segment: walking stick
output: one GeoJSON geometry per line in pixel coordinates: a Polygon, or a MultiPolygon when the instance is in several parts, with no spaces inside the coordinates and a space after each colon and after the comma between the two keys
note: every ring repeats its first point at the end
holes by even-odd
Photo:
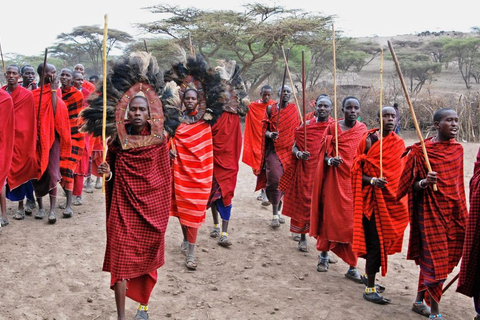
{"type": "MultiPolygon", "coordinates": [[[[302,50],[302,99],[303,115],[303,119],[307,118],[306,117],[306,106],[305,87],[305,52],[306,51],[302,50]]],[[[307,151],[307,135],[306,120],[304,123],[304,151],[307,151]]]]}
{"type": "Polygon", "coordinates": [[[192,56],[195,56],[195,52],[192,42],[191,35],[192,34],[188,33],[189,44],[190,52],[192,56]]]}
{"type": "Polygon", "coordinates": [[[302,117],[299,104],[294,90],[293,89],[295,87],[292,80],[288,64],[288,60],[285,54],[284,48],[282,45],[282,50],[285,63],[287,67],[287,71],[291,86],[292,86],[292,94],[293,92],[295,102],[297,107],[300,118],[301,123],[305,122],[304,121],[302,117]]]}
{"type": "Polygon", "coordinates": [[[149,52],[146,41],[144,38],[143,40],[146,52],[149,53],[149,52]]]}
{"type": "Polygon", "coordinates": [[[445,287],[442,291],[442,295],[443,294],[447,291],[450,286],[452,286],[459,277],[459,274],[457,274],[445,287]]]}
{"type": "MultiPolygon", "coordinates": [[[[425,160],[427,166],[428,172],[432,172],[431,166],[429,160],[424,141],[422,134],[419,127],[418,123],[412,103],[401,71],[398,60],[395,53],[393,46],[389,39],[387,42],[395,64],[397,72],[399,76],[406,99],[409,107],[416,131],[418,137],[420,141],[425,160]]],[[[433,185],[433,190],[436,191],[438,190],[436,184],[433,185]]]]}
{"type": "Polygon", "coordinates": [[[381,48],[380,61],[380,89],[379,102],[380,112],[379,114],[380,120],[380,163],[379,161],[380,167],[380,178],[383,178],[383,48],[381,48]]]}
{"type": "Polygon", "coordinates": [[[333,23],[332,25],[332,41],[333,63],[333,80],[334,102],[334,110],[335,132],[335,156],[337,157],[339,156],[338,149],[338,130],[337,105],[336,76],[336,59],[335,38],[335,29],[333,23]]]}
{"type": "MultiPolygon", "coordinates": [[[[37,111],[37,128],[39,128],[40,124],[40,112],[42,99],[43,93],[43,88],[45,84],[44,80],[46,67],[47,60],[48,48],[45,48],[44,60],[43,65],[41,77],[39,82],[41,84],[39,96],[39,103],[37,111]]],[[[37,130],[39,136],[40,133],[40,130],[37,130]]]]}
{"type": "MultiPolygon", "coordinates": [[[[106,142],[106,129],[107,107],[107,56],[106,45],[108,29],[108,17],[105,13],[104,18],[103,46],[102,58],[103,66],[103,112],[102,133],[103,155],[103,162],[107,161],[106,160],[107,147],[106,142]]],[[[102,185],[102,193],[105,193],[105,174],[103,174],[102,185]]]]}
{"type": "MultiPolygon", "coordinates": [[[[282,85],[280,89],[280,102],[277,106],[278,111],[277,109],[278,114],[277,115],[276,130],[278,130],[279,123],[280,117],[280,106],[283,105],[283,92],[285,84],[286,77],[288,65],[285,63],[284,73],[282,83],[282,85]]],[[[289,49],[288,50],[286,56],[286,62],[288,61],[289,49]]]]}
{"type": "Polygon", "coordinates": [[[4,60],[3,53],[1,46],[1,40],[0,43],[0,52],[2,63],[3,71],[4,75],[6,72],[5,64],[4,60]]]}

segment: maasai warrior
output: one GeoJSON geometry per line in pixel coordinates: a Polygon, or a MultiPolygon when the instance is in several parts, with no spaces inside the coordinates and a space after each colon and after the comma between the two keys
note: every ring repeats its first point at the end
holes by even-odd
{"type": "MultiPolygon", "coordinates": [[[[169,113],[173,112],[178,120],[178,110],[172,107],[164,112],[159,96],[163,90],[163,76],[154,57],[147,53],[139,52],[131,56],[117,59],[108,77],[107,136],[112,137],[109,143],[107,161],[99,165],[99,173],[106,175],[106,218],[107,238],[103,270],[111,273],[110,287],[114,290],[118,319],[125,319],[125,302],[126,296],[140,303],[135,319],[148,319],[148,305],[151,293],[157,281],[157,271],[164,263],[165,234],[167,226],[171,201],[171,175],[168,152],[164,130],[173,135],[169,113]]],[[[99,136],[102,132],[101,120],[103,113],[103,89],[99,87],[99,93],[81,113],[84,123],[81,130],[99,136]]]]}
{"type": "Polygon", "coordinates": [[[425,145],[431,166],[432,172],[427,172],[427,166],[419,143],[407,148],[406,162],[399,184],[398,196],[403,197],[408,193],[410,222],[410,233],[407,259],[414,260],[420,267],[417,295],[412,310],[423,315],[430,315],[431,319],[442,319],[439,308],[443,285],[448,275],[458,263],[461,258],[466,224],[467,210],[464,186],[463,165],[463,147],[454,140],[459,130],[458,117],[454,110],[447,108],[436,111],[433,118],[434,124],[437,131],[435,136],[425,140],[425,145]],[[431,312],[425,304],[424,301],[431,304],[431,312]],[[432,190],[435,183],[438,191],[432,190]]]}
{"type": "Polygon", "coordinates": [[[309,230],[310,220],[311,192],[313,184],[313,179],[316,167],[320,157],[320,153],[321,141],[326,128],[332,120],[329,116],[332,109],[332,104],[329,98],[321,94],[315,102],[315,113],[314,118],[307,120],[305,124],[306,128],[302,125],[295,129],[295,141],[292,150],[292,164],[282,177],[279,188],[285,192],[283,214],[291,218],[290,223],[290,231],[294,234],[300,234],[300,238],[298,244],[298,249],[303,252],[308,252],[306,234],[309,230]],[[305,150],[305,140],[308,143],[305,150]]]}
{"type": "Polygon", "coordinates": [[[457,291],[465,295],[473,298],[475,310],[477,314],[474,320],[480,320],[480,239],[480,149],[479,149],[474,167],[473,177],[471,178],[469,190],[470,194],[469,198],[470,206],[466,230],[465,239],[457,291]]]}
{"type": "Polygon", "coordinates": [[[18,209],[12,217],[17,220],[21,220],[25,218],[25,213],[31,214],[32,210],[35,206],[35,201],[33,193],[33,187],[30,180],[36,178],[37,170],[36,156],[35,158],[37,132],[34,99],[31,91],[20,86],[18,82],[20,75],[20,70],[18,66],[14,65],[9,65],[6,70],[7,85],[3,88],[10,94],[14,102],[15,124],[15,143],[11,168],[7,180],[7,198],[11,201],[18,201],[18,209]],[[24,208],[23,200],[26,196],[27,202],[24,208]]]}
{"type": "Polygon", "coordinates": [[[262,169],[257,178],[256,191],[264,187],[269,201],[272,204],[273,218],[270,225],[274,229],[278,228],[285,220],[279,212],[279,208],[283,194],[278,188],[280,180],[285,171],[291,164],[292,159],[291,152],[294,141],[294,130],[300,124],[297,108],[294,103],[289,103],[291,96],[291,89],[287,86],[280,88],[278,94],[281,102],[268,106],[265,113],[262,130],[263,135],[261,152],[262,158],[262,169]]]}
{"type": "Polygon", "coordinates": [[[240,120],[240,116],[250,103],[242,101],[248,101],[244,86],[239,74],[239,68],[234,60],[227,61],[218,61],[221,65],[216,67],[227,89],[224,99],[223,112],[217,121],[212,127],[212,137],[214,161],[213,178],[212,187],[208,207],[212,212],[214,226],[210,236],[214,238],[219,237],[218,244],[222,246],[227,247],[232,244],[228,237],[228,226],[231,214],[232,206],[232,200],[237,181],[237,177],[242,146],[242,136],[240,120]],[[220,230],[218,217],[219,213],[222,220],[222,226],[220,230]]]}
{"type": "MultiPolygon", "coordinates": [[[[264,85],[261,89],[260,96],[261,94],[261,99],[251,102],[248,107],[248,111],[245,120],[242,163],[243,162],[252,168],[254,174],[257,175],[261,172],[262,162],[262,156],[261,152],[262,146],[262,142],[265,138],[262,134],[262,126],[263,128],[262,120],[264,119],[267,106],[275,104],[275,100],[271,100],[272,88],[268,85],[264,85]]],[[[262,201],[262,205],[266,206],[270,205],[265,193],[265,189],[261,188],[261,194],[256,198],[262,201]]]]}
{"type": "Polygon", "coordinates": [[[353,197],[350,171],[352,166],[355,153],[362,137],[367,131],[365,124],[357,121],[360,111],[360,103],[357,98],[349,96],[342,101],[342,111],[345,117],[336,123],[330,123],[325,132],[320,151],[323,161],[319,161],[314,179],[312,198],[309,235],[317,239],[317,250],[321,251],[316,271],[323,272],[328,271],[329,261],[328,251],[333,251],[350,266],[345,276],[349,279],[361,283],[361,278],[356,268],[357,262],[357,255],[352,251],[353,231],[353,197]],[[337,125],[338,139],[338,154],[336,154],[335,131],[337,125]]]}
{"type": "MultiPolygon", "coordinates": [[[[78,206],[83,204],[82,195],[84,183],[84,177],[88,175],[89,172],[90,158],[92,151],[93,144],[94,138],[89,134],[85,134],[84,137],[85,140],[84,145],[84,149],[82,155],[77,163],[74,175],[74,182],[72,194],[73,195],[72,202],[73,205],[78,206]]],[[[84,107],[88,107],[88,98],[91,92],[87,89],[82,87],[84,80],[83,75],[79,72],[74,72],[72,76],[72,85],[79,91],[83,94],[84,107]]]]}
{"type": "MultiPolygon", "coordinates": [[[[62,99],[61,92],[57,92],[58,85],[55,66],[47,63],[45,70],[44,78],[40,79],[39,88],[33,91],[35,103],[39,117],[37,119],[37,160],[38,166],[37,179],[32,181],[39,208],[34,218],[43,219],[46,213],[43,207],[43,203],[42,198],[49,193],[50,203],[50,210],[48,216],[49,223],[56,223],[55,204],[56,206],[57,184],[61,179],[62,175],[68,170],[68,165],[72,146],[68,110],[62,99]],[[39,107],[40,101],[41,96],[41,104],[39,107]]],[[[43,62],[37,67],[37,73],[41,75],[43,68],[43,62]]]]}
{"type": "Polygon", "coordinates": [[[0,119],[0,160],[2,165],[0,167],[0,186],[1,190],[0,201],[0,208],[1,212],[0,223],[0,231],[2,226],[8,225],[8,218],[6,212],[6,201],[5,194],[6,188],[5,188],[7,176],[9,173],[12,161],[14,148],[15,128],[14,105],[11,96],[4,90],[0,88],[0,110],[1,114],[0,119]]]}
{"type": "Polygon", "coordinates": [[[79,131],[80,125],[78,115],[84,107],[83,94],[72,85],[73,71],[67,68],[61,70],[60,77],[62,98],[66,105],[68,110],[71,134],[71,139],[72,143],[71,148],[71,154],[68,160],[67,169],[62,172],[62,179],[61,183],[66,195],[66,202],[59,206],[64,209],[63,216],[66,218],[72,217],[73,213],[72,208],[72,203],[74,184],[75,172],[84,150],[85,146],[85,134],[79,131]]]}
{"type": "Polygon", "coordinates": [[[37,85],[35,81],[35,71],[33,67],[29,65],[26,65],[21,68],[21,75],[22,79],[21,86],[31,91],[32,90],[37,89],[37,85]]]}
{"type": "Polygon", "coordinates": [[[405,149],[404,141],[394,133],[397,122],[396,114],[393,107],[387,106],[382,108],[382,118],[378,121],[383,121],[382,144],[382,158],[380,164],[380,132],[378,128],[368,131],[361,140],[354,161],[352,169],[352,178],[354,207],[353,250],[358,256],[366,259],[364,280],[366,287],[363,297],[368,301],[380,304],[385,304],[391,301],[378,294],[384,291],[384,287],[375,284],[375,278],[381,267],[383,276],[387,274],[388,255],[401,252],[404,234],[408,221],[407,197],[402,198],[399,202],[396,198],[400,177],[404,164],[402,156],[405,149]]]}
{"type": "MultiPolygon", "coordinates": [[[[82,87],[86,88],[90,93],[92,93],[96,91],[95,86],[96,85],[88,81],[85,81],[82,83],[82,87]]],[[[85,66],[84,68],[83,64],[76,64],[74,67],[74,71],[81,73],[85,78],[85,66]]]]}

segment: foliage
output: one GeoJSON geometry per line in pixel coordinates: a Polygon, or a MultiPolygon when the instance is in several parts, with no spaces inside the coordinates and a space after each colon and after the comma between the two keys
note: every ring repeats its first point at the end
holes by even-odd
{"type": "Polygon", "coordinates": [[[472,74],[476,68],[480,65],[480,38],[467,37],[469,38],[451,39],[443,46],[445,50],[448,54],[450,59],[455,60],[458,64],[459,70],[464,81],[467,89],[471,89],[471,80],[472,74]]]}
{"type": "Polygon", "coordinates": [[[411,55],[399,54],[398,58],[402,72],[404,76],[408,90],[411,95],[415,95],[419,93],[423,86],[427,81],[432,81],[434,75],[440,73],[442,64],[437,62],[432,62],[428,55],[420,54],[411,55]]]}

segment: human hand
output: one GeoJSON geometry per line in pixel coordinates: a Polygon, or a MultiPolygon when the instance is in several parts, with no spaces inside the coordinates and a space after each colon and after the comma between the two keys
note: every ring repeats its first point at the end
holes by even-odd
{"type": "Polygon", "coordinates": [[[111,173],[109,165],[107,162],[102,162],[98,167],[98,173],[101,174],[105,174],[106,176],[110,176],[111,173]]]}
{"type": "Polygon", "coordinates": [[[299,159],[307,161],[310,155],[311,154],[307,151],[297,151],[296,156],[299,159]]]}
{"type": "Polygon", "coordinates": [[[277,132],[269,132],[268,137],[273,140],[275,140],[279,137],[279,133],[277,132]]]}
{"type": "Polygon", "coordinates": [[[339,157],[332,157],[328,159],[327,163],[330,167],[331,166],[339,167],[342,162],[343,164],[343,160],[339,157]]]}
{"type": "Polygon", "coordinates": [[[372,178],[371,183],[372,185],[380,188],[384,188],[387,183],[388,183],[385,178],[372,178]]]}
{"type": "Polygon", "coordinates": [[[174,150],[170,150],[169,153],[170,159],[173,160],[175,159],[177,155],[175,151],[174,150]]]}

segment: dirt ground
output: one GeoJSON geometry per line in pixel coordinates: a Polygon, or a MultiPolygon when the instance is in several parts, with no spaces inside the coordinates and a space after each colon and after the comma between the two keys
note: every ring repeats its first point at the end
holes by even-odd
{"type": "MultiPolygon", "coordinates": [[[[385,306],[375,305],[362,299],[363,287],[343,277],[348,267],[342,260],[331,266],[328,273],[316,272],[317,254],[314,239],[309,239],[309,253],[302,253],[297,250],[297,245],[291,238],[287,224],[274,231],[269,226],[271,208],[261,206],[254,192],[255,179],[249,167],[242,163],[240,170],[229,233],[233,244],[229,249],[219,247],[209,235],[212,225],[211,214],[207,211],[207,221],[199,231],[197,252],[198,270],[193,272],[186,270],[180,248],[182,237],[178,221],[171,217],[166,236],[166,264],[160,269],[158,282],[152,294],[149,313],[151,319],[389,319],[427,319],[410,311],[415,296],[419,269],[413,261],[406,261],[408,227],[405,233],[404,250],[400,253],[390,257],[388,276],[377,281],[388,288],[384,296],[393,299],[392,304],[385,306]]],[[[113,291],[109,289],[109,274],[101,271],[105,242],[105,228],[104,197],[99,189],[93,194],[84,194],[84,206],[74,208],[76,214],[70,219],[59,219],[55,225],[49,225],[46,220],[35,220],[32,215],[21,221],[10,220],[10,225],[4,228],[0,236],[0,319],[116,319],[113,291]]],[[[441,302],[441,311],[446,319],[471,319],[474,313],[473,304],[470,299],[455,292],[455,284],[445,294],[441,302]]],[[[465,178],[467,190],[479,144],[465,143],[465,178]]],[[[133,318],[137,304],[129,300],[127,304],[128,317],[133,318]]],[[[8,213],[11,219],[16,204],[8,202],[8,213]]],[[[364,259],[359,260],[359,270],[364,271],[364,259]]],[[[405,139],[408,145],[416,141],[410,137],[405,139]]],[[[458,266],[449,278],[458,273],[458,266]]]]}

